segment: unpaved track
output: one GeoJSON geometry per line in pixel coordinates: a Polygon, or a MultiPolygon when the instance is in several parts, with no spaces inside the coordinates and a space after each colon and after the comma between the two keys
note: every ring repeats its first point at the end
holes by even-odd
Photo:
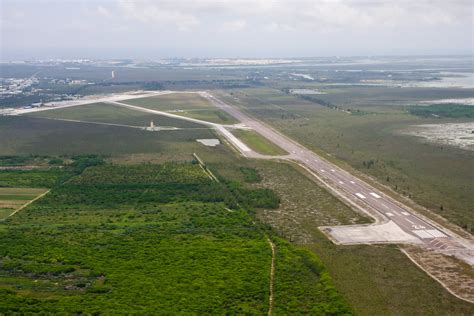
{"type": "Polygon", "coordinates": [[[271,248],[272,254],[271,267],[270,271],[269,292],[269,303],[268,316],[272,316],[273,315],[274,295],[274,280],[275,270],[276,252],[276,248],[274,244],[268,236],[267,240],[271,248]]]}
{"type": "Polygon", "coordinates": [[[23,205],[19,208],[17,209],[13,212],[3,219],[0,219],[0,221],[4,221],[8,218],[11,217],[20,211],[25,208],[29,205],[43,197],[51,191],[51,189],[50,189],[45,192],[41,194],[32,200],[23,205]]]}

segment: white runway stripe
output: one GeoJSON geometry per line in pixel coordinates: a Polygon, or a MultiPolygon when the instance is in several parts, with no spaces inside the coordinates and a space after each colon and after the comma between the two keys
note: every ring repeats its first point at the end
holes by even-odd
{"type": "Polygon", "coordinates": [[[371,195],[376,198],[378,199],[382,197],[381,196],[373,192],[370,192],[370,196],[371,195]]]}

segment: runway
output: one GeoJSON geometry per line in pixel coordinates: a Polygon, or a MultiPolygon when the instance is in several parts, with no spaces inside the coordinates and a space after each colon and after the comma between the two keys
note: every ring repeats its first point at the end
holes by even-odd
{"type": "Polygon", "coordinates": [[[446,254],[455,256],[474,267],[474,245],[472,241],[460,237],[449,230],[416,213],[409,207],[380,191],[361,179],[342,169],[303,146],[260,121],[215,97],[208,92],[196,92],[158,91],[135,94],[125,94],[60,102],[45,107],[15,110],[8,115],[20,115],[35,112],[102,102],[135,110],[161,115],[205,125],[216,130],[220,134],[245,157],[264,159],[279,159],[292,161],[304,168],[328,188],[335,195],[353,207],[376,219],[373,225],[342,226],[325,227],[321,228],[334,242],[344,244],[367,243],[418,243],[423,244],[429,248],[446,254]],[[127,104],[121,101],[143,97],[167,94],[170,93],[198,93],[214,105],[239,120],[239,124],[225,125],[199,120],[170,113],[127,104]],[[268,156],[257,153],[232,134],[231,130],[236,128],[252,129],[290,154],[283,156],[268,156]]]}
{"type": "MultiPolygon", "coordinates": [[[[309,170],[325,183],[341,197],[355,206],[359,206],[367,213],[376,219],[378,224],[393,222],[404,232],[412,237],[411,239],[424,244],[429,247],[447,254],[454,255],[474,266],[473,246],[471,242],[463,239],[446,229],[418,215],[410,208],[406,206],[360,179],[323,158],[268,126],[244,113],[235,107],[229,105],[207,92],[202,92],[201,95],[206,98],[217,107],[225,111],[266,138],[287,151],[289,155],[281,158],[292,160],[309,170]]],[[[261,155],[250,152],[241,152],[248,157],[262,158],[261,155]]]]}

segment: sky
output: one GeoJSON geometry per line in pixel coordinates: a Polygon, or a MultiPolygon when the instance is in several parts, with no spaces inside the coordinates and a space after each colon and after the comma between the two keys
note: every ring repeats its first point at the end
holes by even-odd
{"type": "Polygon", "coordinates": [[[95,58],[100,59],[127,58],[156,60],[162,58],[272,58],[338,56],[417,55],[474,54],[474,6],[472,0],[252,0],[76,0],[49,1],[43,0],[0,0],[0,60],[5,61],[26,59],[73,58],[95,58]]]}

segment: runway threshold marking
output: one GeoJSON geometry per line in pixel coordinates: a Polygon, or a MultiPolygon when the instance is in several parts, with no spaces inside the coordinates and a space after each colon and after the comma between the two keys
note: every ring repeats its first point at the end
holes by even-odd
{"type": "Polygon", "coordinates": [[[426,230],[413,230],[412,232],[419,236],[420,238],[425,239],[429,238],[433,238],[433,236],[425,231],[426,230]]]}
{"type": "Polygon", "coordinates": [[[355,193],[355,195],[362,199],[366,199],[366,197],[360,193],[355,193]]]}
{"type": "Polygon", "coordinates": [[[340,184],[344,184],[344,182],[340,181],[339,182],[340,184]]]}
{"type": "Polygon", "coordinates": [[[351,184],[355,184],[355,182],[354,181],[350,181],[351,184]]]}
{"type": "Polygon", "coordinates": [[[442,238],[447,237],[445,234],[438,230],[434,229],[430,229],[425,231],[427,232],[433,236],[438,238],[442,238]]]}

